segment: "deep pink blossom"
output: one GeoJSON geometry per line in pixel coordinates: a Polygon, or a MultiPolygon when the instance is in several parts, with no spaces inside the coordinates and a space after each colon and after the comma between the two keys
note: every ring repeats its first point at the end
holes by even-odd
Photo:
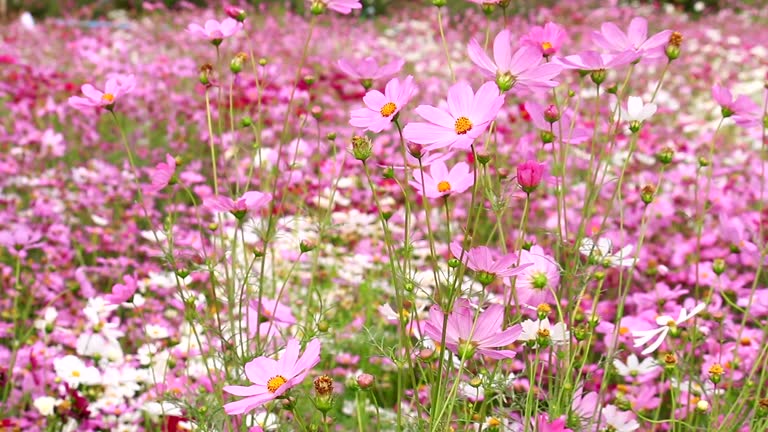
{"type": "Polygon", "coordinates": [[[537,162],[538,161],[529,160],[517,166],[516,170],[517,174],[516,178],[519,186],[527,193],[531,193],[538,187],[542,180],[545,170],[545,164],[537,162]]]}
{"type": "Polygon", "coordinates": [[[530,29],[528,34],[521,37],[520,44],[529,45],[537,48],[543,56],[551,56],[558,52],[561,47],[569,39],[564,28],[552,22],[548,22],[543,26],[535,26],[530,29]]]}
{"type": "Polygon", "coordinates": [[[452,149],[467,149],[473,144],[475,140],[485,132],[490,122],[494,120],[504,101],[504,97],[500,96],[496,85],[491,82],[485,83],[475,94],[469,85],[462,82],[454,85],[449,89],[448,98],[448,111],[427,105],[421,105],[414,110],[429,123],[413,122],[406,125],[403,132],[406,139],[415,143],[425,145],[425,150],[430,150],[448,147],[452,149]]]}

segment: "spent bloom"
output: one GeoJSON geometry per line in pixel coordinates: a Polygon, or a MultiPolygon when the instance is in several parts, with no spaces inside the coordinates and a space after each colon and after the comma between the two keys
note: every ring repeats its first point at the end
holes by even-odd
{"type": "Polygon", "coordinates": [[[462,82],[454,85],[449,89],[447,101],[448,105],[448,111],[427,105],[421,105],[414,110],[429,123],[413,122],[406,125],[403,132],[404,138],[414,143],[424,145],[426,151],[442,148],[449,147],[453,150],[458,149],[467,149],[474,143],[475,139],[482,135],[498,113],[504,101],[504,95],[500,96],[496,84],[488,82],[481,86],[475,94],[469,84],[462,82]]]}
{"type": "Polygon", "coordinates": [[[619,54],[627,52],[635,53],[645,59],[657,59],[665,56],[665,48],[672,34],[672,30],[665,30],[660,32],[649,38],[648,35],[648,23],[646,19],[641,17],[635,17],[630,23],[626,34],[622,31],[613,23],[603,23],[600,32],[595,31],[592,35],[592,39],[597,46],[613,54],[619,54]]]}
{"type": "Polygon", "coordinates": [[[470,169],[469,165],[463,162],[456,163],[449,171],[444,161],[438,161],[431,164],[429,173],[418,171],[413,172],[414,179],[410,182],[419,194],[425,193],[427,198],[436,198],[464,192],[474,184],[474,176],[470,169]]]}
{"type": "Polygon", "coordinates": [[[495,252],[486,246],[480,246],[473,248],[465,252],[457,241],[450,244],[450,250],[453,256],[463,261],[468,268],[478,273],[478,279],[482,284],[487,285],[491,283],[496,277],[503,278],[514,276],[520,274],[527,266],[533,265],[530,263],[520,264],[519,266],[515,266],[518,260],[517,254],[512,253],[497,257],[495,252]]]}
{"type": "Polygon", "coordinates": [[[715,100],[721,107],[721,111],[723,118],[732,117],[736,124],[742,126],[751,126],[757,122],[759,115],[759,108],[747,95],[741,95],[734,97],[728,88],[715,84],[712,88],[712,95],[715,100]]]}
{"type": "Polygon", "coordinates": [[[490,59],[478,42],[474,38],[470,43],[468,49],[469,56],[473,63],[478,66],[485,75],[494,80],[501,91],[506,91],[511,89],[532,91],[556,87],[558,83],[552,80],[562,71],[562,66],[554,63],[542,63],[543,57],[538,49],[528,45],[521,46],[513,55],[511,43],[511,33],[507,30],[502,30],[495,38],[493,47],[494,59],[490,59]]]}
{"type": "Polygon", "coordinates": [[[85,84],[80,88],[85,97],[73,96],[68,99],[69,105],[79,110],[84,111],[94,107],[98,107],[112,110],[115,104],[120,97],[131,92],[135,88],[136,82],[134,75],[120,75],[109,78],[106,83],[104,92],[97,89],[91,84],[85,84]]]}
{"type": "Polygon", "coordinates": [[[241,219],[245,216],[248,211],[256,211],[260,209],[270,202],[272,198],[271,194],[254,191],[250,191],[243,194],[242,197],[235,201],[230,198],[221,196],[216,196],[209,198],[204,201],[204,205],[212,211],[225,212],[231,212],[236,218],[241,219]]]}
{"type": "Polygon", "coordinates": [[[197,37],[208,40],[215,45],[219,45],[224,39],[233,35],[242,27],[242,23],[233,18],[229,17],[220,22],[215,20],[207,20],[204,24],[204,26],[194,23],[189,24],[186,30],[189,33],[197,37]]]}
{"type": "Polygon", "coordinates": [[[641,347],[655,338],[657,339],[642,351],[642,355],[647,355],[657,350],[664,341],[670,330],[675,329],[681,324],[703,311],[706,307],[706,303],[700,303],[693,308],[689,314],[685,308],[681,308],[677,319],[664,315],[656,318],[656,323],[659,327],[655,329],[645,330],[638,330],[631,332],[634,339],[634,347],[641,347]]]}
{"type": "Polygon", "coordinates": [[[530,29],[529,32],[520,39],[521,44],[532,46],[537,48],[540,52],[542,56],[548,57],[554,55],[568,39],[566,31],[560,26],[552,22],[548,22],[543,26],[535,26],[530,29]]]}
{"type": "Polygon", "coordinates": [[[398,78],[394,78],[388,82],[383,93],[377,90],[371,90],[363,97],[363,101],[366,107],[353,110],[351,113],[350,125],[377,133],[388,127],[397,117],[400,111],[411,99],[416,89],[413,83],[413,76],[408,76],[402,83],[398,78]]]}
{"type": "Polygon", "coordinates": [[[321,344],[320,339],[314,339],[307,344],[304,353],[300,355],[300,343],[295,339],[290,339],[281,357],[277,360],[266,357],[259,357],[245,364],[245,377],[254,384],[250,386],[242,386],[230,385],[223,388],[224,392],[245,398],[235,402],[231,402],[224,405],[225,412],[230,415],[243,414],[281,396],[290,389],[303,381],[311,369],[319,363],[321,344]]]}
{"type": "MultiPolygon", "coordinates": [[[[504,310],[503,305],[491,305],[484,311],[480,311],[475,320],[475,310],[470,306],[468,301],[458,300],[455,305],[453,310],[447,317],[447,326],[445,340],[445,345],[450,351],[467,359],[471,358],[475,353],[487,356],[494,359],[511,358],[515,357],[515,352],[510,350],[498,350],[495,348],[507,346],[516,341],[521,332],[520,325],[515,325],[503,330],[504,310]]],[[[445,319],[445,312],[437,305],[433,305],[429,312],[429,317],[424,324],[424,333],[435,341],[441,341],[443,333],[443,324],[445,319]]]]}

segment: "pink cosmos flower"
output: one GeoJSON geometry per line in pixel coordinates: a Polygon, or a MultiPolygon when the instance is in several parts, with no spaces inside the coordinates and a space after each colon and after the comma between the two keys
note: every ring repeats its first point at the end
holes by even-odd
{"type": "MultiPolygon", "coordinates": [[[[503,330],[504,306],[495,304],[490,306],[484,311],[480,312],[475,321],[475,311],[466,300],[461,299],[456,302],[453,310],[447,318],[445,346],[452,352],[470,359],[475,353],[495,359],[513,358],[516,352],[509,350],[497,350],[496,348],[509,345],[516,341],[521,332],[520,325],[515,325],[503,330]]],[[[429,312],[429,317],[424,324],[424,332],[427,336],[436,341],[442,340],[442,331],[445,314],[438,305],[433,305],[429,312]]]]}
{"type": "Polygon", "coordinates": [[[387,83],[384,94],[377,90],[371,90],[364,96],[363,101],[367,107],[353,110],[351,113],[350,125],[374,132],[378,133],[387,128],[396,117],[402,108],[408,103],[415,92],[416,88],[413,84],[413,76],[409,76],[401,83],[398,78],[394,78],[387,83]]]}
{"type": "Polygon", "coordinates": [[[527,304],[535,307],[542,303],[554,301],[552,291],[557,288],[560,278],[560,269],[553,257],[548,256],[540,246],[532,246],[530,251],[524,250],[520,250],[520,264],[529,263],[532,265],[523,268],[516,277],[515,288],[517,291],[517,301],[521,304],[527,304]]]}
{"type": "Polygon", "coordinates": [[[495,119],[504,101],[504,96],[499,94],[497,87],[494,83],[488,82],[479,88],[476,95],[468,84],[462,82],[454,85],[448,91],[448,111],[427,105],[421,105],[414,110],[429,123],[417,122],[407,124],[403,131],[405,139],[425,146],[424,150],[432,150],[449,146],[452,150],[469,148],[478,137],[484,133],[491,121],[495,119]]]}
{"type": "Polygon", "coordinates": [[[245,192],[242,197],[235,201],[227,197],[220,196],[216,196],[209,198],[204,201],[204,205],[212,211],[225,212],[229,212],[239,219],[245,216],[248,211],[255,211],[260,209],[272,200],[271,194],[254,191],[245,192]]]}
{"type": "Polygon", "coordinates": [[[371,81],[389,77],[398,73],[405,64],[404,60],[399,58],[380,67],[372,56],[361,60],[352,60],[342,59],[338,60],[337,65],[341,71],[351,78],[363,81],[371,81]]]}
{"type": "Polygon", "coordinates": [[[215,45],[219,45],[224,39],[233,35],[242,27],[242,24],[235,19],[229,17],[220,22],[215,20],[207,20],[204,25],[204,27],[194,23],[189,24],[186,30],[189,33],[197,37],[208,40],[215,45]]]}
{"type": "Polygon", "coordinates": [[[597,46],[613,54],[620,54],[626,52],[633,52],[645,59],[657,59],[665,56],[664,50],[672,32],[671,30],[664,30],[649,38],[647,37],[648,27],[648,23],[646,19],[641,17],[636,17],[630,23],[626,34],[619,29],[614,23],[606,23],[602,24],[600,33],[596,31],[592,33],[592,38],[597,46]]]}
{"type": "Polygon", "coordinates": [[[474,177],[470,169],[469,165],[463,162],[458,163],[449,170],[443,161],[438,161],[431,164],[429,174],[423,172],[423,186],[422,183],[422,173],[414,171],[413,174],[414,179],[410,183],[416,189],[419,194],[426,193],[426,197],[431,198],[436,198],[461,193],[470,188],[474,183],[474,177]]]}
{"type": "Polygon", "coordinates": [[[135,88],[136,82],[134,75],[122,75],[109,78],[106,83],[104,92],[97,90],[92,84],[85,84],[80,88],[85,97],[73,96],[68,99],[69,105],[81,111],[86,111],[94,107],[99,107],[112,110],[115,104],[120,97],[131,92],[135,88]]]}
{"type": "Polygon", "coordinates": [[[252,338],[258,333],[260,337],[268,338],[276,333],[280,329],[291,326],[296,323],[296,319],[293,314],[291,308],[275,300],[269,299],[262,299],[260,304],[258,300],[254,300],[249,304],[248,322],[249,334],[252,338]],[[259,317],[263,321],[259,323],[259,317]]]}
{"type": "Polygon", "coordinates": [[[259,357],[245,364],[245,377],[254,384],[250,386],[242,386],[230,385],[223,388],[225,392],[238,396],[244,396],[244,399],[224,405],[225,412],[230,415],[242,414],[250,411],[282,395],[290,389],[303,381],[311,369],[319,363],[321,344],[320,339],[314,339],[307,344],[304,353],[300,356],[300,343],[295,339],[290,339],[282,355],[278,361],[267,357],[259,357]]]}
{"type": "Polygon", "coordinates": [[[25,225],[16,225],[7,230],[0,231],[0,246],[4,246],[11,255],[18,256],[22,258],[26,257],[26,251],[42,247],[44,242],[42,241],[43,235],[38,231],[34,231],[25,225]]]}
{"type": "Polygon", "coordinates": [[[114,305],[119,305],[129,300],[138,289],[137,280],[133,275],[124,275],[123,278],[124,284],[115,284],[112,288],[112,293],[105,295],[105,300],[114,305]]]}
{"type": "Polygon", "coordinates": [[[551,420],[548,414],[543,413],[538,415],[535,420],[531,419],[533,426],[532,430],[538,432],[573,432],[573,430],[566,427],[566,420],[564,417],[558,418],[551,420]]]}
{"type": "Polygon", "coordinates": [[[495,80],[498,87],[502,92],[512,89],[518,91],[534,91],[555,87],[559,84],[553,80],[561,71],[563,66],[553,63],[540,64],[543,60],[539,49],[526,45],[520,48],[513,54],[512,50],[511,33],[507,30],[502,30],[495,38],[493,47],[494,55],[493,62],[488,56],[476,40],[472,38],[468,48],[469,56],[473,63],[478,66],[485,75],[495,80]]]}
{"type": "Polygon", "coordinates": [[[529,45],[538,48],[543,56],[552,56],[557,52],[568,39],[566,31],[560,26],[552,22],[548,22],[543,26],[535,26],[530,29],[528,34],[524,35],[520,40],[520,44],[529,45]]]}
{"type": "Polygon", "coordinates": [[[532,263],[527,263],[516,266],[518,256],[512,253],[494,259],[496,253],[486,246],[480,246],[473,248],[468,251],[464,251],[458,242],[451,242],[450,247],[451,254],[458,259],[463,256],[462,260],[468,268],[478,273],[481,283],[488,284],[496,277],[504,278],[514,276],[519,274],[527,267],[532,265],[532,263]]]}
{"type": "Polygon", "coordinates": [[[354,9],[362,9],[362,5],[359,0],[311,0],[312,5],[317,4],[326,6],[327,8],[339,13],[344,14],[349,14],[354,9]]]}
{"type": "Polygon", "coordinates": [[[589,131],[576,125],[571,131],[572,117],[567,113],[563,113],[559,115],[559,119],[551,123],[545,118],[545,110],[543,106],[534,102],[527,101],[524,105],[525,110],[536,128],[540,130],[540,135],[544,143],[555,142],[559,142],[559,135],[562,131],[563,136],[562,138],[564,143],[575,144],[583,143],[591,138],[589,131]]]}
{"type": "Polygon", "coordinates": [[[152,193],[158,192],[167,186],[172,180],[176,170],[176,159],[171,155],[166,153],[166,162],[162,162],[158,164],[150,175],[151,185],[145,187],[145,191],[152,193]]]}
{"type": "Polygon", "coordinates": [[[601,54],[596,51],[587,51],[583,53],[554,59],[567,69],[577,69],[591,71],[605,70],[615,68],[629,64],[639,58],[639,54],[629,51],[619,54],[601,54]]]}
{"type": "Polygon", "coordinates": [[[712,88],[712,95],[716,102],[721,106],[721,110],[723,117],[732,117],[736,123],[741,126],[751,126],[757,123],[759,115],[759,108],[747,95],[740,95],[735,98],[728,88],[715,84],[712,88]]]}

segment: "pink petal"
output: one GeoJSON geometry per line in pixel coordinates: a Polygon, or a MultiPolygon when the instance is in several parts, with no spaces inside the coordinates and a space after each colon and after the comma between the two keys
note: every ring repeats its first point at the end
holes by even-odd
{"type": "Polygon", "coordinates": [[[420,105],[415,109],[416,113],[429,122],[430,122],[452,131],[455,133],[455,117],[454,117],[442,110],[429,105],[420,105]]]}
{"type": "Polygon", "coordinates": [[[642,17],[636,17],[631,20],[627,33],[628,40],[636,47],[640,47],[639,46],[644,43],[647,38],[647,34],[648,24],[646,19],[642,17]]]}
{"type": "MultiPolygon", "coordinates": [[[[511,67],[512,62],[511,41],[511,35],[509,31],[505,29],[500,32],[499,33],[494,40],[493,50],[495,62],[497,66],[507,72],[511,67]]],[[[540,53],[537,57],[541,58],[540,53]]]]}
{"type": "Polygon", "coordinates": [[[454,118],[465,116],[469,117],[473,104],[474,94],[472,89],[468,83],[464,82],[461,82],[454,85],[449,89],[447,101],[448,103],[449,111],[454,118]]]}
{"type": "Polygon", "coordinates": [[[468,46],[468,54],[471,61],[477,66],[489,77],[495,77],[497,69],[496,65],[493,62],[488,56],[476,40],[472,39],[468,46]]]}
{"type": "Polygon", "coordinates": [[[89,84],[84,84],[81,88],[82,93],[88,98],[95,101],[100,101],[104,93],[96,89],[93,85],[89,84]]]}

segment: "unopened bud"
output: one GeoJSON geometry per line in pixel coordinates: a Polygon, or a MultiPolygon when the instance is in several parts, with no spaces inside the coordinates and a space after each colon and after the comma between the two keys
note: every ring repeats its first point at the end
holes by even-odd
{"type": "Polygon", "coordinates": [[[322,1],[314,0],[311,5],[310,10],[312,14],[316,15],[320,15],[324,13],[326,9],[326,4],[322,1]]]}
{"type": "Polygon", "coordinates": [[[455,258],[452,258],[448,260],[448,266],[451,268],[457,268],[460,264],[460,263],[459,259],[455,258]]]}
{"type": "Polygon", "coordinates": [[[423,153],[422,154],[423,147],[422,145],[414,143],[409,143],[407,147],[407,148],[409,152],[414,158],[419,159],[422,157],[423,153]]]}
{"type": "Polygon", "coordinates": [[[548,144],[554,142],[555,137],[553,133],[549,131],[543,130],[541,130],[539,134],[543,144],[548,144]]]}
{"type": "Polygon", "coordinates": [[[560,118],[560,113],[558,109],[555,105],[550,105],[545,109],[544,113],[544,117],[547,122],[552,123],[557,122],[560,118]]]}
{"type": "Polygon", "coordinates": [[[265,67],[268,63],[268,59],[262,57],[258,60],[258,64],[263,67],[264,65],[265,67]]]}
{"type": "Polygon", "coordinates": [[[700,167],[706,167],[710,165],[710,161],[706,158],[702,156],[698,158],[698,162],[700,167]]]}
{"type": "Polygon", "coordinates": [[[482,151],[477,153],[478,162],[483,165],[487,165],[490,161],[491,159],[491,155],[484,151],[482,151]]]}
{"type": "Polygon", "coordinates": [[[371,374],[363,373],[364,374],[360,374],[357,378],[357,383],[361,389],[365,390],[370,388],[374,385],[375,381],[375,377],[371,374]]]}
{"type": "Polygon", "coordinates": [[[242,9],[234,6],[228,5],[230,6],[225,6],[224,11],[228,16],[242,23],[247,17],[246,12],[242,9]]]}
{"type": "Polygon", "coordinates": [[[714,273],[719,276],[725,272],[726,268],[726,264],[724,260],[722,259],[715,259],[712,266],[713,270],[714,273]]]}
{"type": "Polygon", "coordinates": [[[657,153],[656,158],[659,162],[665,165],[671,163],[673,159],[675,154],[673,149],[669,147],[665,147],[657,153]]]}
{"type": "Polygon", "coordinates": [[[253,125],[253,121],[252,121],[251,117],[247,116],[245,117],[243,117],[240,122],[241,127],[249,127],[253,125]]]}
{"type": "Polygon", "coordinates": [[[442,7],[446,5],[447,4],[447,0],[432,0],[432,4],[437,7],[442,7]]]}
{"type": "Polygon", "coordinates": [[[337,136],[336,132],[329,132],[326,136],[326,137],[329,141],[333,141],[335,140],[337,136]]]}
{"type": "Polygon", "coordinates": [[[352,140],[352,152],[355,159],[362,161],[366,161],[372,154],[372,143],[369,137],[363,136],[353,136],[352,140]]]}
{"type": "Polygon", "coordinates": [[[311,107],[310,112],[313,117],[317,120],[321,120],[323,113],[323,109],[321,106],[315,105],[311,107]]]}
{"type": "Polygon", "coordinates": [[[311,85],[315,83],[316,79],[316,77],[315,76],[310,74],[311,75],[305,75],[303,78],[304,83],[307,85],[311,85]]]}
{"type": "Polygon", "coordinates": [[[313,240],[304,239],[300,241],[299,247],[301,252],[304,253],[310,252],[316,248],[316,244],[313,240]]]}
{"type": "Polygon", "coordinates": [[[317,323],[317,330],[320,332],[324,333],[328,331],[330,326],[328,322],[324,320],[322,320],[317,323]]]}

